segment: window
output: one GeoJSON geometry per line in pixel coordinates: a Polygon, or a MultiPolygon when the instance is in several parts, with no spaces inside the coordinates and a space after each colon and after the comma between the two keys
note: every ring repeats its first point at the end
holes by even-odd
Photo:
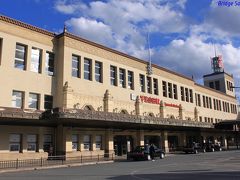
{"type": "Polygon", "coordinates": [[[199,116],[199,121],[202,122],[202,116],[199,116]]]}
{"type": "Polygon", "coordinates": [[[174,97],[172,95],[172,83],[168,83],[168,97],[170,98],[174,97]]]}
{"type": "Polygon", "coordinates": [[[41,71],[41,65],[40,67],[41,63],[41,55],[42,51],[39,49],[33,47],[31,53],[31,65],[30,69],[33,73],[34,72],[40,73],[41,71]]]}
{"type": "Polygon", "coordinates": [[[117,71],[115,66],[110,66],[110,84],[114,86],[117,86],[117,71]]]}
{"type": "Polygon", "coordinates": [[[47,75],[52,76],[54,75],[54,54],[50,52],[46,52],[46,56],[45,67],[45,71],[47,75]]]}
{"type": "Polygon", "coordinates": [[[213,89],[214,89],[214,82],[209,82],[209,87],[213,89]]]}
{"type": "Polygon", "coordinates": [[[125,72],[126,74],[125,69],[120,68],[119,71],[119,83],[120,87],[121,87],[125,88],[126,86],[126,77],[125,72]]]}
{"type": "Polygon", "coordinates": [[[24,93],[19,91],[13,91],[12,94],[12,107],[19,108],[23,108],[23,103],[24,101],[23,96],[24,98],[24,93]]]}
{"type": "Polygon", "coordinates": [[[3,44],[2,46],[3,42],[3,40],[4,39],[0,38],[0,64],[1,66],[2,54],[2,50],[3,44]]]}
{"type": "Polygon", "coordinates": [[[13,151],[17,152],[15,151],[20,152],[21,150],[21,141],[22,137],[21,139],[21,134],[10,134],[9,137],[9,151],[13,151]]]}
{"type": "Polygon", "coordinates": [[[48,95],[44,95],[44,109],[47,110],[54,108],[53,107],[53,96],[48,95]]]}
{"type": "Polygon", "coordinates": [[[215,86],[216,90],[220,90],[220,82],[219,81],[215,81],[215,86]]]}
{"type": "Polygon", "coordinates": [[[75,55],[72,55],[72,76],[75,77],[80,77],[80,57],[75,55]]]}
{"type": "Polygon", "coordinates": [[[209,108],[209,103],[207,95],[206,98],[206,107],[209,108]]]}
{"type": "Polygon", "coordinates": [[[189,89],[190,101],[192,104],[193,102],[193,93],[192,89],[189,89]]]}
{"type": "Polygon", "coordinates": [[[167,89],[166,85],[167,87],[166,81],[162,81],[162,82],[163,96],[166,97],[167,97],[167,89]]]}
{"type": "Polygon", "coordinates": [[[147,92],[151,94],[152,92],[152,88],[151,77],[147,77],[147,92]]]}
{"type": "Polygon", "coordinates": [[[154,94],[157,95],[159,94],[158,89],[158,79],[153,78],[153,86],[154,94]]]}
{"type": "Polygon", "coordinates": [[[90,59],[84,58],[84,79],[87,80],[92,80],[91,72],[92,66],[92,60],[90,59]]]}
{"type": "Polygon", "coordinates": [[[78,141],[79,143],[78,139],[78,135],[77,134],[73,134],[72,137],[72,151],[77,151],[78,149],[78,143],[79,145],[78,141]]]}
{"type": "Polygon", "coordinates": [[[36,153],[37,149],[37,135],[33,134],[29,134],[31,135],[27,135],[27,151],[35,151],[36,153]]]}
{"type": "Polygon", "coordinates": [[[178,99],[177,89],[177,85],[175,84],[173,84],[173,95],[174,99],[178,99]]]}
{"type": "Polygon", "coordinates": [[[91,136],[89,135],[84,135],[83,138],[84,150],[88,150],[88,152],[91,148],[91,136]]]}
{"type": "Polygon", "coordinates": [[[198,106],[202,107],[201,106],[201,101],[200,94],[198,94],[198,106]]]}
{"type": "Polygon", "coordinates": [[[53,138],[52,134],[44,134],[43,139],[43,148],[44,152],[48,152],[50,154],[48,155],[53,155],[53,152],[50,152],[54,150],[50,148],[53,148],[53,138]]]}
{"type": "Polygon", "coordinates": [[[102,136],[101,135],[97,135],[95,138],[96,144],[96,149],[98,150],[102,149],[102,136]]]}
{"type": "Polygon", "coordinates": [[[214,110],[216,110],[216,103],[214,98],[213,101],[214,110]]]}
{"type": "Polygon", "coordinates": [[[133,76],[133,72],[132,71],[128,71],[128,88],[133,90],[134,89],[133,76]]]}
{"type": "Polygon", "coordinates": [[[102,79],[102,63],[98,61],[95,61],[95,80],[98,82],[102,83],[103,82],[102,79]]]}
{"type": "Polygon", "coordinates": [[[221,105],[221,101],[219,99],[219,110],[222,111],[221,105]]]}
{"type": "Polygon", "coordinates": [[[209,106],[211,110],[212,108],[212,100],[209,96],[209,106]]]}
{"type": "Polygon", "coordinates": [[[141,74],[139,75],[140,83],[140,90],[141,92],[145,92],[145,76],[141,74]]]}
{"type": "Polygon", "coordinates": [[[28,107],[34,109],[39,109],[39,95],[34,93],[29,93],[29,96],[28,107]]]}
{"type": "Polygon", "coordinates": [[[185,96],[186,102],[189,102],[189,93],[188,88],[185,88],[185,96]]]}
{"type": "Polygon", "coordinates": [[[184,87],[181,86],[180,88],[181,90],[181,100],[184,101],[185,101],[185,98],[184,87]]]}
{"type": "Polygon", "coordinates": [[[15,63],[14,67],[19,69],[24,70],[26,69],[26,54],[27,46],[23,45],[17,43],[16,45],[15,56],[15,63]]]}
{"type": "Polygon", "coordinates": [[[206,107],[205,98],[205,96],[202,96],[203,100],[203,107],[206,107]]]}

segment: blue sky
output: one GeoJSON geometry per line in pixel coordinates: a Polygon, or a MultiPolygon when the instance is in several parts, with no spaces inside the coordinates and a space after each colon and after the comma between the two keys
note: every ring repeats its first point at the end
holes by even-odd
{"type": "Polygon", "coordinates": [[[2,0],[0,3],[0,13],[15,19],[58,33],[62,31],[64,24],[66,24],[68,31],[87,39],[94,41],[109,47],[140,58],[144,60],[148,60],[147,37],[147,32],[150,32],[150,42],[152,58],[153,63],[178,72],[190,77],[193,75],[196,81],[200,82],[203,75],[212,72],[210,63],[210,59],[214,54],[213,42],[216,45],[217,53],[223,55],[224,67],[226,72],[235,76],[236,85],[240,86],[240,76],[239,72],[240,68],[240,7],[234,7],[218,6],[218,0],[115,0],[90,1],[82,0],[2,0]]]}

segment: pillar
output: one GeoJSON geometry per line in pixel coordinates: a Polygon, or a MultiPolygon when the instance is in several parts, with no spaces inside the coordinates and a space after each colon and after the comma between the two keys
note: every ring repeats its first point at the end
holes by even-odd
{"type": "Polygon", "coordinates": [[[186,133],[182,133],[181,132],[180,137],[179,141],[180,139],[179,144],[180,142],[179,146],[186,146],[187,145],[186,138],[186,133]]]}
{"type": "Polygon", "coordinates": [[[61,124],[57,126],[57,136],[56,141],[57,139],[56,146],[57,155],[62,155],[66,153],[67,152],[71,152],[72,150],[72,129],[69,127],[65,127],[61,124]]]}
{"type": "Polygon", "coordinates": [[[136,115],[141,115],[143,113],[142,110],[142,105],[141,100],[139,96],[137,96],[135,104],[135,109],[136,115]]]}
{"type": "Polygon", "coordinates": [[[160,107],[159,105],[160,110],[159,108],[160,112],[160,118],[164,118],[164,113],[165,115],[164,110],[164,104],[162,100],[160,102],[160,107]]]}
{"type": "Polygon", "coordinates": [[[74,97],[73,96],[73,89],[68,85],[68,81],[66,81],[63,88],[63,107],[66,108],[73,108],[73,103],[74,105],[73,101],[74,97]]]}
{"type": "Polygon", "coordinates": [[[162,148],[164,149],[165,153],[169,153],[168,140],[168,132],[167,131],[163,131],[161,134],[162,144],[162,148]]]}
{"type": "Polygon", "coordinates": [[[183,109],[181,103],[179,106],[179,119],[183,120],[183,109]]]}
{"type": "Polygon", "coordinates": [[[225,144],[221,145],[225,148],[223,149],[228,149],[227,137],[225,135],[223,138],[223,143],[225,144]]]}
{"type": "Polygon", "coordinates": [[[140,146],[144,145],[144,130],[141,130],[137,131],[137,135],[136,142],[137,140],[136,145],[136,146],[140,146]]]}
{"type": "Polygon", "coordinates": [[[106,156],[111,157],[112,155],[113,153],[114,155],[114,143],[113,134],[113,130],[107,129],[105,132],[105,150],[106,156]]]}
{"type": "Polygon", "coordinates": [[[43,147],[43,143],[44,139],[43,138],[44,136],[43,127],[39,127],[38,136],[38,149],[37,147],[38,152],[44,152],[43,147]]]}
{"type": "Polygon", "coordinates": [[[198,121],[198,111],[196,106],[194,109],[194,120],[197,121],[198,121]]]}
{"type": "Polygon", "coordinates": [[[112,112],[113,110],[113,105],[114,101],[113,103],[113,98],[110,93],[109,90],[105,90],[107,91],[105,92],[103,101],[104,107],[104,112],[112,112]]]}

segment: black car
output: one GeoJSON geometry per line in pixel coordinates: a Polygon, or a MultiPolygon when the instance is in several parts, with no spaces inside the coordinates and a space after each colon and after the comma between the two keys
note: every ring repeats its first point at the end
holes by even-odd
{"type": "Polygon", "coordinates": [[[214,144],[210,142],[208,144],[207,142],[205,146],[207,147],[205,147],[207,152],[222,151],[222,148],[220,144],[218,143],[214,144]]]}
{"type": "MultiPolygon", "coordinates": [[[[142,146],[138,146],[132,151],[127,153],[127,159],[130,160],[150,160],[149,154],[149,150],[150,146],[146,145],[142,146]]],[[[165,157],[165,152],[161,149],[157,147],[154,145],[155,152],[154,156],[159,158],[162,159],[165,157]]]]}

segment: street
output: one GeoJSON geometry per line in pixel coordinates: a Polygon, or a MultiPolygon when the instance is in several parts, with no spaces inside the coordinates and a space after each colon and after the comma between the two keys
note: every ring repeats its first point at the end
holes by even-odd
{"type": "Polygon", "coordinates": [[[124,161],[106,164],[92,165],[78,167],[74,167],[51,169],[42,170],[28,171],[5,173],[0,174],[0,180],[30,180],[34,179],[41,180],[77,180],[81,179],[86,180],[92,180],[107,179],[111,180],[130,179],[161,179],[166,180],[170,179],[172,180],[177,179],[184,180],[191,179],[198,180],[202,179],[207,180],[223,180],[240,179],[240,151],[225,151],[223,152],[218,152],[194,154],[185,154],[169,155],[164,159],[158,159],[154,162],[150,161],[124,161]]]}

